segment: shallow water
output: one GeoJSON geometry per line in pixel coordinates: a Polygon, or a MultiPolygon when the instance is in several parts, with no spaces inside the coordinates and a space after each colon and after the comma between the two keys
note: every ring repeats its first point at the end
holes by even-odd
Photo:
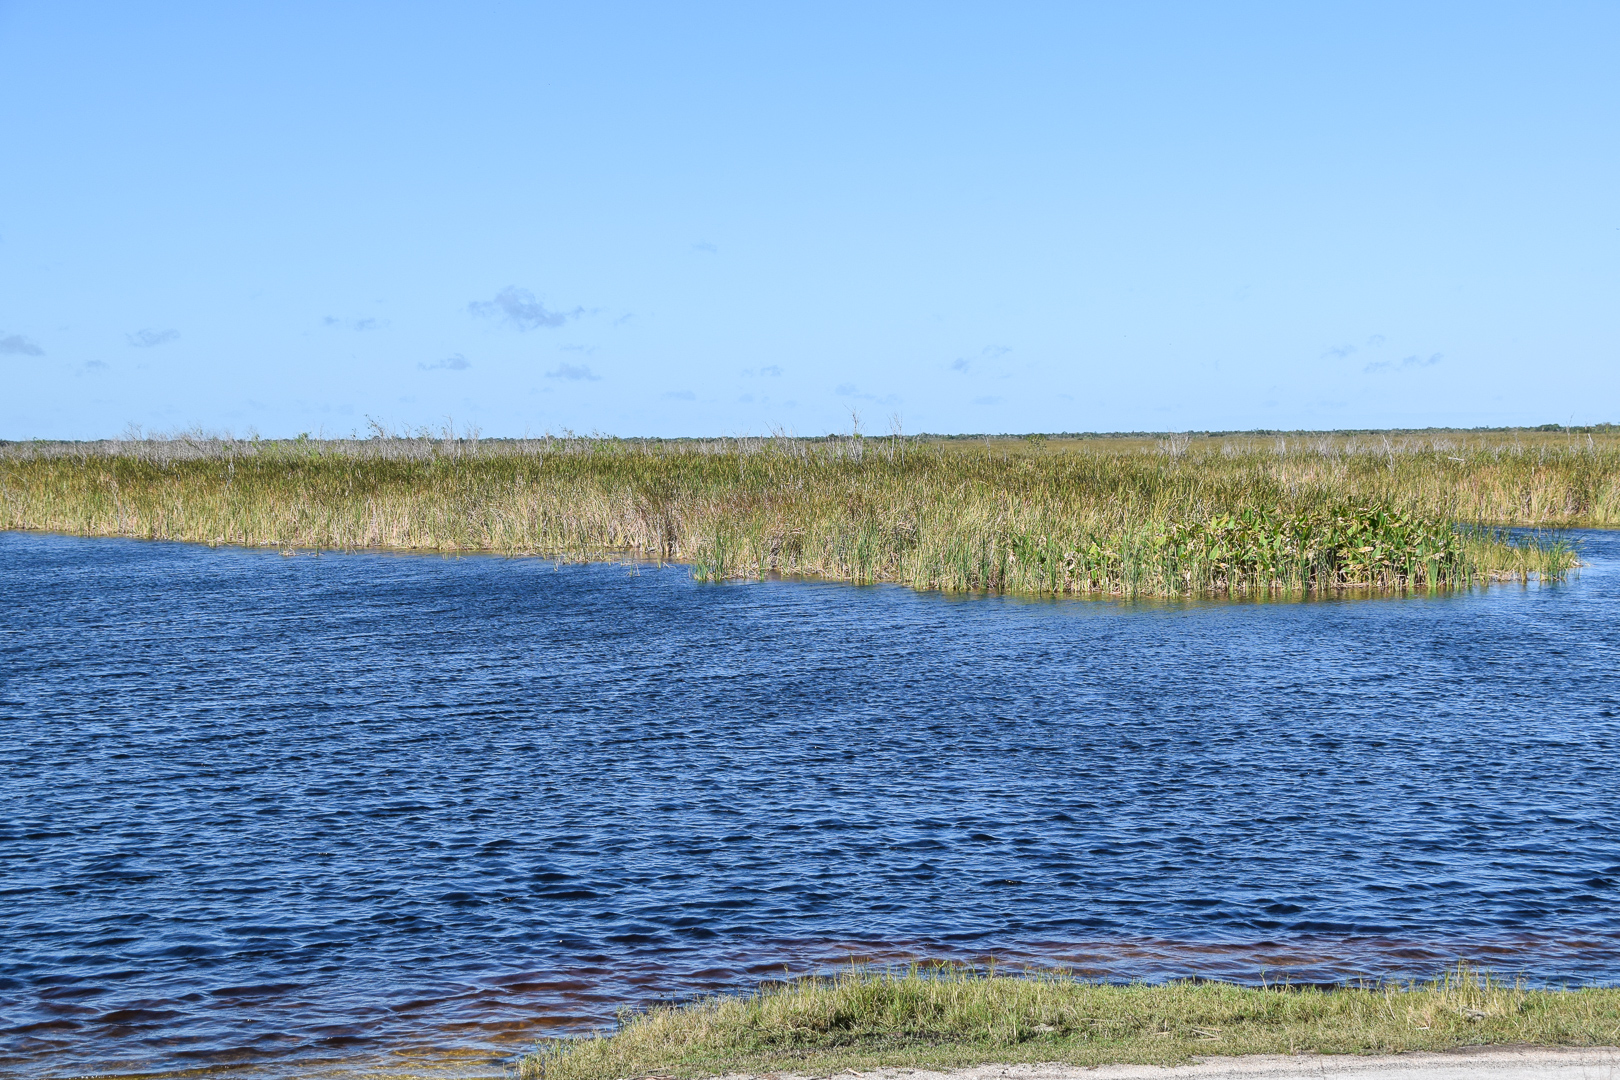
{"type": "Polygon", "coordinates": [[[283,557],[270,552],[10,533],[0,540],[0,1070],[33,1076],[244,1063],[258,1073],[373,1060],[390,1049],[466,1050],[465,1062],[502,1062],[542,1034],[588,1029],[630,1005],[832,966],[854,955],[885,962],[920,956],[1069,966],[1105,978],[1207,975],[1248,980],[1426,976],[1461,956],[1539,981],[1620,981],[1620,534],[1582,533],[1588,566],[1568,583],[1446,596],[1280,603],[1133,604],[961,597],[800,582],[700,585],[683,568],[561,567],[539,560],[343,555],[283,557]]]}

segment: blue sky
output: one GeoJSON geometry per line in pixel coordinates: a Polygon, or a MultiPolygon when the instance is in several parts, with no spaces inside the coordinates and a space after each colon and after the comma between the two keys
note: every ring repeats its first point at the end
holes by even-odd
{"type": "Polygon", "coordinates": [[[0,2],[0,438],[97,437],[142,428],[364,434],[368,415],[388,425],[477,425],[487,436],[574,429],[632,436],[847,431],[857,409],[864,429],[951,432],[1365,427],[1620,422],[1620,4],[1229,4],[977,5],[101,4],[0,2]]]}

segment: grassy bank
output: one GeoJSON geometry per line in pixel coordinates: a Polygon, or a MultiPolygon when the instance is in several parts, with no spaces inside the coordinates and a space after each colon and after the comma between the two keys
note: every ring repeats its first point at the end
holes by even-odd
{"type": "Polygon", "coordinates": [[[1463,968],[1423,985],[1331,989],[1249,988],[1217,983],[1105,986],[1057,976],[1000,977],[943,969],[884,974],[854,970],[833,980],[801,980],[744,997],[724,997],[627,1016],[613,1035],[550,1043],[522,1061],[518,1074],[526,1080],[605,1080],[629,1076],[794,1072],[828,1076],[845,1069],[959,1067],[985,1063],[1060,1062],[1083,1065],[1126,1062],[1172,1064],[1203,1056],[1266,1053],[1382,1053],[1493,1044],[1620,1045],[1620,989],[1529,990],[1463,968]]]}
{"type": "Polygon", "coordinates": [[[1620,525],[1620,438],[1532,435],[1251,437],[1063,440],[773,439],[670,442],[576,438],[511,441],[417,438],[274,442],[195,438],[78,444],[11,444],[0,450],[0,528],[298,548],[478,551],[584,559],[617,553],[689,563],[700,578],[752,577],[775,572],[940,589],[1159,596],[1443,587],[1494,577],[1559,576],[1575,561],[1558,542],[1506,539],[1498,526],[1620,525]]]}

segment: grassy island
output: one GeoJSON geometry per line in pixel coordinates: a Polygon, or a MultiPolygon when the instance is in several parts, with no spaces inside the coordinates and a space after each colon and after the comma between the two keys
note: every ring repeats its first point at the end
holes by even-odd
{"type": "Polygon", "coordinates": [[[1620,434],[1603,432],[1460,432],[1129,437],[880,438],[657,440],[567,437],[519,440],[385,436],[345,440],[240,440],[198,436],[81,443],[10,443],[0,447],[0,528],[303,549],[370,549],[527,554],[584,560],[618,555],[688,563],[699,578],[746,578],[778,573],[959,591],[1168,596],[1439,588],[1495,578],[1558,577],[1577,561],[1569,546],[1549,537],[1509,539],[1502,527],[1620,526],[1620,434]]]}
{"type": "Polygon", "coordinates": [[[781,984],[747,996],[724,997],[626,1015],[615,1033],[599,1037],[552,1041],[522,1060],[517,1074],[524,1080],[610,1080],[625,1077],[792,1073],[824,1076],[891,1066],[919,1069],[1036,1062],[1089,1066],[1112,1063],[1179,1064],[1204,1056],[1270,1053],[1386,1053],[1486,1045],[1613,1046],[1620,1042],[1620,989],[1538,990],[1501,982],[1464,967],[1425,984],[1334,988],[1245,987],[1216,983],[1111,986],[1054,975],[1007,977],[943,968],[888,974],[853,969],[841,977],[781,984]]]}

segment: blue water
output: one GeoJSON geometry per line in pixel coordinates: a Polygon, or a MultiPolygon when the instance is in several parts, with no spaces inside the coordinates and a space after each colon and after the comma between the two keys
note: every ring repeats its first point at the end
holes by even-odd
{"type": "Polygon", "coordinates": [[[1278,603],[1039,602],[797,582],[698,585],[682,567],[556,566],[540,560],[277,553],[0,533],[0,1071],[49,1075],[239,1063],[263,1070],[374,1058],[398,1047],[471,1050],[498,1064],[541,1034],[585,1030],[630,1005],[824,967],[855,954],[884,963],[913,956],[1060,965],[1105,978],[1426,976],[1461,956],[1540,981],[1617,982],[1620,966],[1620,535],[1582,533],[1587,567],[1563,585],[1491,587],[1464,595],[1278,603]]]}

